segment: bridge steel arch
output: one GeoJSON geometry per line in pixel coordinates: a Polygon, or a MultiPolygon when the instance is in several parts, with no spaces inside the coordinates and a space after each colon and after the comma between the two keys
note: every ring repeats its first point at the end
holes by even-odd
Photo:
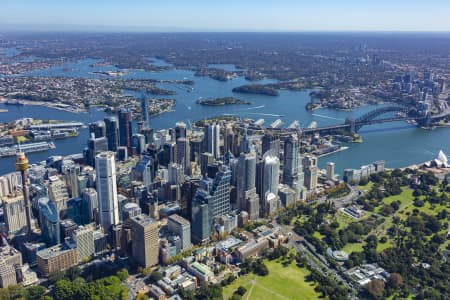
{"type": "Polygon", "coordinates": [[[391,112],[402,112],[406,114],[409,112],[408,108],[403,106],[387,106],[370,111],[354,120],[351,120],[351,122],[354,127],[354,132],[360,131],[359,130],[359,129],[371,121],[384,114],[391,112]]]}

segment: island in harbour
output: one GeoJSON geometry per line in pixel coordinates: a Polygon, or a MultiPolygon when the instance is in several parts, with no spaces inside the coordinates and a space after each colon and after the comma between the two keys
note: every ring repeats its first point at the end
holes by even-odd
{"type": "Polygon", "coordinates": [[[244,105],[248,105],[252,104],[252,102],[232,97],[220,97],[222,98],[208,99],[198,99],[196,102],[197,104],[209,106],[215,106],[230,105],[235,104],[244,105]]]}
{"type": "Polygon", "coordinates": [[[237,87],[233,88],[233,92],[239,93],[254,94],[258,94],[272,96],[278,96],[279,94],[277,90],[269,86],[265,85],[253,84],[249,84],[251,85],[244,85],[237,87]]]}

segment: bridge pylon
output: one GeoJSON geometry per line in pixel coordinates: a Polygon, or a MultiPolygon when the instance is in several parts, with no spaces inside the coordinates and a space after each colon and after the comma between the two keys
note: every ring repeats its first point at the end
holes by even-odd
{"type": "Polygon", "coordinates": [[[353,134],[357,133],[356,132],[356,124],[355,120],[348,118],[346,118],[345,123],[345,124],[350,125],[350,132],[353,134]]]}

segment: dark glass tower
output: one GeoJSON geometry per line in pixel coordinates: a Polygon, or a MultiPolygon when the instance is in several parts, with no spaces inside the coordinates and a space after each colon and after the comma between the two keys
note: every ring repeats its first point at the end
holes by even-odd
{"type": "Polygon", "coordinates": [[[120,109],[118,113],[119,129],[119,142],[120,146],[124,146],[128,148],[129,149],[131,149],[132,124],[131,121],[131,112],[127,109],[124,108],[120,109]]]}
{"type": "Polygon", "coordinates": [[[90,123],[89,125],[89,129],[90,135],[94,134],[95,136],[95,138],[99,138],[107,136],[106,135],[106,131],[105,122],[101,121],[96,121],[98,122],[90,123]]]}
{"type": "Polygon", "coordinates": [[[42,234],[44,240],[47,246],[52,246],[60,243],[60,231],[59,216],[58,211],[54,202],[47,197],[43,197],[38,200],[39,208],[39,217],[42,234]]]}
{"type": "Polygon", "coordinates": [[[119,144],[119,127],[118,122],[116,117],[107,117],[104,119],[106,131],[106,135],[108,142],[108,150],[111,151],[116,152],[119,144]]]}

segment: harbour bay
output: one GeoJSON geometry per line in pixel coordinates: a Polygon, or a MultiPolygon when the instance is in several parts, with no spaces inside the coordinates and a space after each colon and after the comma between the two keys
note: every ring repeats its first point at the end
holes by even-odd
{"type": "MultiPolygon", "coordinates": [[[[313,121],[317,122],[317,126],[323,126],[342,123],[347,117],[355,118],[379,106],[365,106],[349,111],[343,111],[328,109],[321,109],[310,112],[305,109],[305,105],[310,101],[309,90],[301,91],[281,90],[278,97],[233,93],[232,88],[245,84],[254,83],[240,77],[227,81],[219,81],[206,77],[194,77],[194,72],[189,70],[172,69],[160,72],[149,72],[138,70],[127,70],[125,75],[117,78],[130,79],[142,79],[175,80],[190,79],[194,81],[193,90],[187,90],[175,84],[166,83],[156,84],[161,88],[176,91],[176,95],[172,96],[176,101],[173,111],[154,116],[150,121],[150,126],[157,130],[171,127],[178,121],[189,123],[212,116],[231,115],[255,119],[264,119],[266,126],[277,119],[282,119],[285,127],[295,120],[299,120],[302,126],[307,126],[313,121]],[[252,102],[252,105],[203,106],[195,103],[200,98],[215,98],[232,96],[252,102]]],[[[450,128],[437,128],[433,130],[426,130],[401,122],[365,126],[360,132],[365,142],[346,145],[350,149],[319,158],[319,166],[323,168],[329,160],[336,163],[336,172],[342,174],[343,168],[357,168],[361,165],[378,160],[386,160],[386,167],[395,168],[418,163],[432,159],[440,149],[448,153],[450,149],[450,128]]],[[[8,113],[0,113],[0,122],[9,122],[22,117],[30,117],[42,119],[54,119],[87,123],[103,119],[107,114],[94,108],[86,113],[72,113],[40,106],[7,106],[0,103],[0,109],[8,109],[8,113]]],[[[120,70],[111,66],[103,67],[93,67],[92,64],[99,60],[87,59],[79,62],[42,70],[38,70],[25,74],[31,76],[59,76],[101,78],[105,75],[93,74],[94,71],[113,71],[120,70]]],[[[44,160],[51,155],[64,155],[81,152],[86,145],[88,134],[87,129],[81,129],[78,137],[55,141],[56,149],[45,152],[33,153],[29,155],[30,163],[44,160]]],[[[0,163],[0,175],[14,170],[14,158],[1,158],[0,163]]],[[[269,79],[265,79],[256,83],[269,83],[277,81],[269,79]]],[[[156,64],[165,65],[164,62],[156,60],[156,64]]]]}

